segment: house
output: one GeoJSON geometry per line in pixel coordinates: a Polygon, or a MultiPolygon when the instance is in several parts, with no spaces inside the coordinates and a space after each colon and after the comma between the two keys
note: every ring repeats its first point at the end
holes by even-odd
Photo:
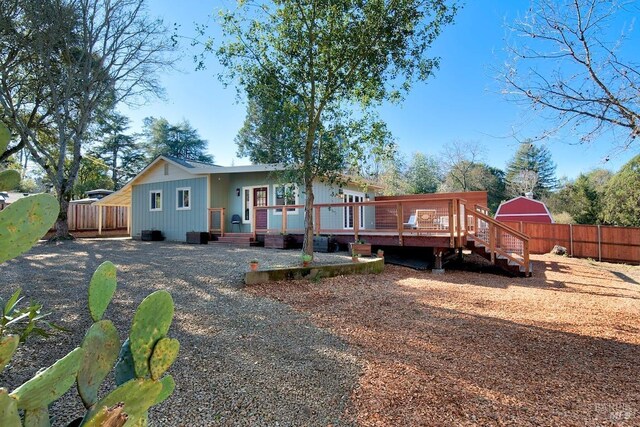
{"type": "MultiPolygon", "coordinates": [[[[159,156],[121,189],[94,203],[100,206],[130,206],[130,233],[133,238],[139,238],[144,230],[160,230],[168,241],[185,241],[187,232],[212,232],[212,222],[224,222],[214,227],[230,232],[253,233],[255,228],[263,230],[279,229],[282,225],[282,209],[253,209],[266,206],[299,206],[287,209],[286,224],[288,230],[302,230],[304,226],[304,213],[301,207],[305,202],[305,194],[294,184],[280,182],[276,172],[284,168],[271,164],[225,167],[165,156],[159,156]]],[[[340,189],[318,181],[314,186],[315,203],[364,202],[371,187],[364,189],[360,184],[352,183],[340,189]]],[[[352,206],[342,210],[323,211],[321,215],[324,224],[336,229],[353,228],[354,214],[352,206]]],[[[360,207],[358,215],[361,228],[374,227],[374,216],[368,207],[360,207]]]]}
{"type": "Polygon", "coordinates": [[[520,196],[501,203],[496,212],[495,219],[504,222],[519,222],[550,223],[554,223],[552,216],[547,207],[543,202],[536,200],[531,197],[524,196],[520,196]]]}

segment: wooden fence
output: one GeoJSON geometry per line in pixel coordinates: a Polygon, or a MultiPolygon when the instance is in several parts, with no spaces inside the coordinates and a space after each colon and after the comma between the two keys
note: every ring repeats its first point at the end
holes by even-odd
{"type": "Polygon", "coordinates": [[[80,204],[70,204],[68,212],[69,231],[98,230],[98,225],[99,209],[102,208],[102,230],[114,230],[127,229],[128,213],[128,208],[124,206],[100,206],[80,204]]]}
{"type": "Polygon", "coordinates": [[[569,255],[582,258],[590,258],[602,261],[624,262],[636,264],[640,264],[640,228],[591,225],[548,224],[520,222],[503,222],[507,225],[529,236],[529,249],[531,253],[538,254],[550,252],[554,245],[560,245],[566,247],[569,255]]]}

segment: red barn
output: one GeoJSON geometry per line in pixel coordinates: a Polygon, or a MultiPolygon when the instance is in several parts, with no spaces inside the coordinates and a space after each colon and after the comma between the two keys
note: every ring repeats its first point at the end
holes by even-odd
{"type": "Polygon", "coordinates": [[[496,212],[494,219],[505,222],[517,222],[521,221],[525,222],[544,223],[554,223],[553,219],[547,207],[543,202],[522,196],[520,196],[501,203],[496,212]]]}

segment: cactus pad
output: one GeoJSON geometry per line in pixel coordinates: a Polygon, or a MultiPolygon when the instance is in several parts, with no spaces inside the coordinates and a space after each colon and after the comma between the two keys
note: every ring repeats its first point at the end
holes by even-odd
{"type": "Polygon", "coordinates": [[[84,352],[82,363],[77,375],[77,387],[82,400],[86,407],[91,406],[96,403],[100,386],[113,367],[118,357],[120,342],[117,330],[110,320],[102,320],[93,324],[89,329],[86,334],[82,344],[82,348],[84,352]]]}
{"type": "Polygon", "coordinates": [[[123,427],[148,427],[149,423],[148,422],[148,411],[141,416],[137,418],[131,418],[125,423],[123,427]]]}
{"type": "Polygon", "coordinates": [[[28,250],[51,228],[57,217],[59,210],[58,202],[53,196],[46,194],[37,194],[20,199],[10,205],[0,212],[0,263],[4,262],[17,256],[28,250]]]}
{"type": "Polygon", "coordinates": [[[5,152],[10,141],[11,135],[8,129],[4,123],[0,122],[0,154],[1,154],[5,152]]]}
{"type": "Polygon", "coordinates": [[[116,279],[116,267],[112,262],[106,261],[99,266],[94,273],[90,282],[89,289],[89,310],[94,321],[97,322],[101,319],[115,292],[117,284],[116,279]]]}
{"type": "Polygon", "coordinates": [[[117,362],[115,366],[115,381],[118,386],[123,384],[132,379],[135,378],[135,372],[133,358],[131,351],[129,338],[123,344],[120,351],[117,362]]]}
{"type": "Polygon", "coordinates": [[[101,408],[110,408],[120,403],[124,404],[123,410],[128,416],[129,420],[137,418],[143,415],[155,402],[162,389],[162,385],[160,382],[142,378],[144,379],[133,379],[115,389],[96,404],[94,409],[90,411],[85,419],[87,425],[100,425],[98,424],[90,424],[93,418],[99,415],[101,408]]]}
{"type": "Polygon", "coordinates": [[[150,361],[150,370],[152,379],[158,380],[169,368],[177,358],[179,347],[179,342],[177,339],[167,338],[162,338],[155,345],[150,361]]]}
{"type": "Polygon", "coordinates": [[[175,381],[171,375],[167,375],[161,379],[160,382],[162,385],[162,389],[160,393],[157,397],[153,405],[158,405],[168,398],[173,392],[175,388],[175,381]]]}
{"type": "Polygon", "coordinates": [[[18,409],[32,410],[45,407],[56,400],[61,396],[74,384],[77,372],[80,366],[84,351],[80,348],[76,348],[64,357],[45,370],[39,373],[31,379],[23,384],[11,393],[10,396],[17,399],[18,409]]]}
{"type": "Polygon", "coordinates": [[[25,411],[24,422],[25,427],[50,427],[50,420],[47,406],[39,409],[25,411]]]}
{"type": "Polygon", "coordinates": [[[19,344],[19,336],[15,335],[9,335],[0,337],[0,373],[4,368],[10,361],[19,344]]]}
{"type": "Polygon", "coordinates": [[[21,177],[19,172],[15,170],[5,170],[0,173],[0,190],[12,190],[16,188],[20,183],[21,177]]]}
{"type": "Polygon", "coordinates": [[[16,400],[12,398],[7,394],[7,390],[3,388],[0,388],[0,426],[7,427],[21,427],[21,423],[20,418],[18,413],[17,404],[16,400]]]}
{"type": "Polygon", "coordinates": [[[124,411],[124,404],[119,403],[110,408],[104,407],[98,411],[86,422],[81,425],[84,427],[93,427],[116,426],[124,426],[127,420],[127,415],[124,411]]]}
{"type": "Polygon", "coordinates": [[[167,291],[161,290],[151,294],[144,299],[139,306],[134,316],[129,337],[136,375],[139,377],[147,377],[150,373],[150,369],[149,364],[153,349],[157,341],[166,335],[170,327],[173,318],[174,308],[172,297],[167,291]]]}

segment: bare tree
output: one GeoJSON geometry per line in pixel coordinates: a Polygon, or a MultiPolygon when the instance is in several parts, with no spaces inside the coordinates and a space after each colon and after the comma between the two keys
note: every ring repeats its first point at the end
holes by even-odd
{"type": "Polygon", "coordinates": [[[480,143],[473,141],[466,141],[456,140],[444,146],[440,156],[447,179],[451,180],[454,187],[459,191],[469,191],[473,189],[473,179],[474,173],[479,163],[483,161],[485,149],[480,143]]]}
{"type": "Polygon", "coordinates": [[[606,0],[533,0],[528,13],[510,27],[515,36],[513,45],[507,48],[513,56],[503,76],[506,86],[505,91],[513,101],[528,103],[535,109],[542,109],[552,113],[557,129],[573,125],[582,142],[590,141],[609,129],[622,129],[626,136],[622,148],[627,148],[640,134],[640,66],[633,59],[637,58],[637,49],[625,49],[624,42],[628,40],[634,21],[632,17],[640,12],[637,3],[606,0]],[[631,17],[626,23],[620,23],[621,16],[631,17]]]}
{"type": "Polygon", "coordinates": [[[174,48],[162,21],[150,19],[146,13],[144,0],[0,0],[0,113],[13,130],[52,183],[60,204],[60,214],[56,223],[56,238],[68,238],[67,211],[72,189],[79,170],[83,146],[87,143],[89,131],[99,113],[123,101],[135,102],[149,95],[158,95],[162,92],[157,80],[158,72],[172,65],[173,59],[168,55],[174,48]],[[41,137],[44,130],[49,138],[41,137]]]}

